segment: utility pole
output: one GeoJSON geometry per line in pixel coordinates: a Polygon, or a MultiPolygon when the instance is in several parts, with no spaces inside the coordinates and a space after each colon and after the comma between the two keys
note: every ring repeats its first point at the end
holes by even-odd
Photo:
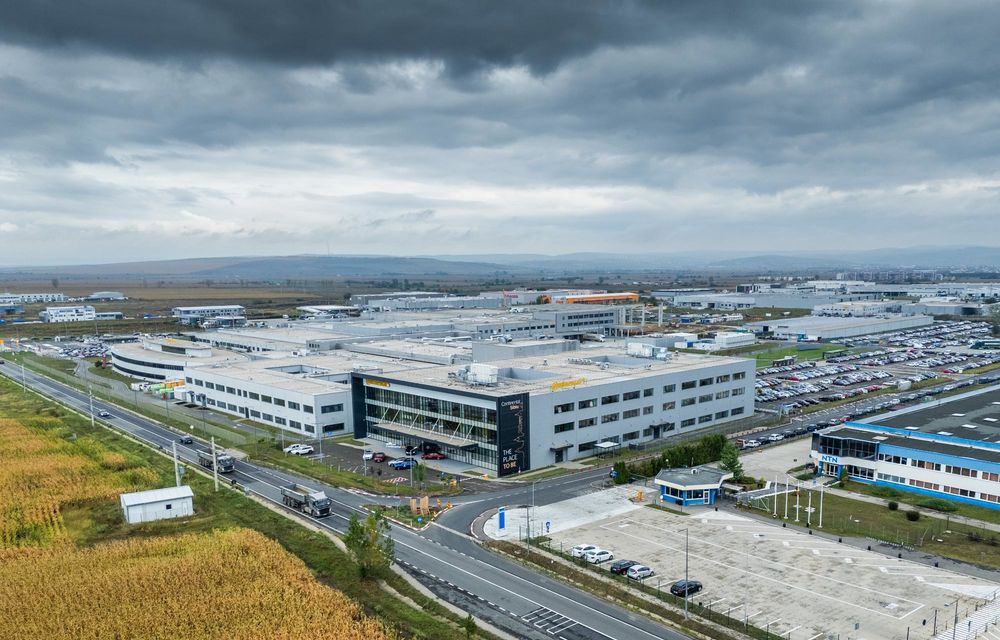
{"type": "Polygon", "coordinates": [[[685,610],[684,612],[686,620],[689,619],[688,610],[688,603],[690,587],[689,580],[689,529],[685,527],[685,597],[684,602],[685,610]]]}
{"type": "Polygon", "coordinates": [[[218,479],[217,458],[216,447],[214,437],[213,435],[211,438],[211,446],[212,464],[213,472],[214,490],[218,493],[219,485],[218,479]]]}
{"type": "Polygon", "coordinates": [[[90,419],[92,428],[95,427],[95,422],[92,389],[88,378],[88,391],[89,403],[90,419]]]}
{"type": "Polygon", "coordinates": [[[773,492],[773,516],[777,518],[777,480],[778,476],[776,474],[775,478],[773,492]]]}
{"type": "Polygon", "coordinates": [[[795,522],[799,522],[800,498],[800,494],[798,486],[796,489],[795,516],[795,522]]]}
{"type": "Polygon", "coordinates": [[[808,497],[808,505],[806,510],[807,516],[807,526],[811,526],[811,517],[812,509],[811,504],[812,492],[809,492],[808,497]]]}
{"type": "Polygon", "coordinates": [[[181,479],[180,470],[178,462],[176,442],[172,442],[172,450],[174,467],[175,475],[175,486],[181,486],[181,479]]]}
{"type": "Polygon", "coordinates": [[[823,512],[823,505],[824,485],[820,484],[820,498],[819,515],[818,528],[822,530],[823,512]]]}
{"type": "Polygon", "coordinates": [[[788,479],[786,475],[785,499],[784,512],[783,519],[788,520],[788,500],[789,490],[788,479]]]}

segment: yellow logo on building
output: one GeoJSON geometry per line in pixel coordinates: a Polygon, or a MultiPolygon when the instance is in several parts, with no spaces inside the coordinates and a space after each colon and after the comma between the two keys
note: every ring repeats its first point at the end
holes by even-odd
{"type": "Polygon", "coordinates": [[[550,387],[551,391],[555,391],[566,388],[574,387],[585,383],[587,379],[583,378],[577,378],[579,379],[574,379],[556,382],[552,383],[550,387]]]}
{"type": "Polygon", "coordinates": [[[365,378],[365,384],[369,386],[374,386],[386,388],[390,388],[390,384],[389,382],[373,379],[369,379],[365,378]]]}

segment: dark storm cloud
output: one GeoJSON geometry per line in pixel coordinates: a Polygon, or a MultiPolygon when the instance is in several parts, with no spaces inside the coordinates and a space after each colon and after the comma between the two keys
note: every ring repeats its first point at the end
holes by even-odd
{"type": "Polygon", "coordinates": [[[373,61],[416,58],[444,61],[456,76],[490,66],[526,65],[544,73],[564,61],[603,46],[625,46],[703,33],[722,37],[751,30],[772,43],[802,40],[808,20],[817,15],[853,13],[850,2],[838,2],[825,5],[799,2],[740,3],[700,0],[665,2],[657,0],[614,1],[610,0],[426,0],[419,3],[395,0],[299,0],[287,3],[268,0],[173,0],[169,2],[125,0],[40,0],[32,2],[11,2],[0,5],[0,38],[33,46],[82,47],[150,59],[173,58],[197,62],[207,55],[291,65],[322,65],[346,61],[373,61]]]}

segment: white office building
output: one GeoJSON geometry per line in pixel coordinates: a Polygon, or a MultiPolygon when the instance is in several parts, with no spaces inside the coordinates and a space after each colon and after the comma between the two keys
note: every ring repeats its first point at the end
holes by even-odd
{"type": "Polygon", "coordinates": [[[43,311],[39,313],[39,317],[43,322],[52,323],[91,321],[95,320],[96,316],[95,307],[88,305],[80,306],[58,307],[48,307],[43,311]]]}
{"type": "Polygon", "coordinates": [[[241,319],[245,318],[245,308],[240,305],[215,305],[210,306],[176,307],[172,309],[172,317],[177,318],[182,324],[200,324],[208,320],[231,319],[241,319]]]}
{"type": "Polygon", "coordinates": [[[178,380],[183,379],[187,368],[220,365],[247,360],[247,356],[214,348],[204,344],[170,338],[156,339],[148,338],[139,343],[127,343],[114,345],[109,350],[113,369],[119,373],[128,377],[155,382],[178,380]]]}

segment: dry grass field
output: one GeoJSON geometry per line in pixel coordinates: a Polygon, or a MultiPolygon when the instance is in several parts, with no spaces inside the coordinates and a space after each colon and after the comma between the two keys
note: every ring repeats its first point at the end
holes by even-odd
{"type": "Polygon", "coordinates": [[[249,529],[234,529],[207,534],[126,540],[80,549],[25,548],[0,550],[0,601],[8,604],[0,618],[0,637],[12,640],[47,638],[133,638],[183,640],[200,638],[314,640],[380,640],[391,637],[378,621],[365,616],[359,607],[341,594],[318,583],[301,561],[284,551],[280,545],[249,529]]]}

